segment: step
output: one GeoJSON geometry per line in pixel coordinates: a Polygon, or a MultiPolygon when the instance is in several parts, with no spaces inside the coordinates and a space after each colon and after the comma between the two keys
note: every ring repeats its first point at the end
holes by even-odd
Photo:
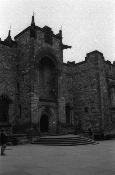
{"type": "Polygon", "coordinates": [[[55,142],[53,141],[58,142],[62,142],[69,141],[67,142],[72,141],[70,142],[79,141],[84,141],[82,142],[87,141],[93,141],[90,139],[79,139],[81,138],[77,139],[79,138],[73,139],[68,138],[70,139],[45,139],[41,138],[38,140],[43,141],[55,142]]]}
{"type": "Polygon", "coordinates": [[[38,139],[33,141],[32,143],[35,144],[51,145],[66,145],[64,146],[69,145],[82,145],[89,144],[93,144],[97,143],[93,140],[85,137],[82,137],[78,135],[77,136],[73,135],[65,135],[67,136],[63,135],[65,136],[52,136],[40,137],[38,141],[38,139]]]}

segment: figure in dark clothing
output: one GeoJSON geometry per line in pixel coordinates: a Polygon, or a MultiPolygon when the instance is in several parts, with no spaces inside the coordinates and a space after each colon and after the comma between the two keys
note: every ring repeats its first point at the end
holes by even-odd
{"type": "Polygon", "coordinates": [[[3,130],[2,128],[0,137],[1,141],[1,155],[6,155],[4,154],[6,147],[7,139],[7,135],[4,129],[3,130]]]}

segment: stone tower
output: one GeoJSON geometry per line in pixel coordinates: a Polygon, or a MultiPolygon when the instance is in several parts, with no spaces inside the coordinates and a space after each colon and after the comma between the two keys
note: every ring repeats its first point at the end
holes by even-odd
{"type": "Polygon", "coordinates": [[[21,123],[22,120],[24,124],[30,122],[31,126],[35,126],[39,128],[41,132],[51,132],[55,131],[56,132],[59,128],[59,123],[65,123],[65,102],[63,96],[63,50],[71,47],[62,43],[62,31],[60,30],[58,34],[54,34],[50,27],[46,26],[42,28],[35,25],[34,16],[32,16],[32,20],[31,25],[16,36],[15,35],[15,40],[17,44],[17,53],[18,51],[17,60],[17,70],[18,74],[17,83],[17,105],[18,117],[21,123]]]}

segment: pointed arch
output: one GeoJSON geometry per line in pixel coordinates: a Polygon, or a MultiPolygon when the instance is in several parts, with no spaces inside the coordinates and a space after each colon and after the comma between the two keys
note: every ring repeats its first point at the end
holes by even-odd
{"type": "Polygon", "coordinates": [[[60,71],[62,63],[61,65],[61,63],[57,57],[56,54],[55,50],[51,48],[48,47],[46,48],[47,47],[43,48],[45,47],[41,48],[37,54],[36,54],[35,58],[36,62],[36,65],[37,67],[41,59],[44,59],[42,58],[46,57],[50,58],[55,65],[57,70],[60,71]]]}

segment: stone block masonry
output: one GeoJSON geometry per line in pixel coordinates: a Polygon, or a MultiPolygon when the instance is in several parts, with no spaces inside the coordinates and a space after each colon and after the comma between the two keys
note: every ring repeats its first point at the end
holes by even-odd
{"type": "Polygon", "coordinates": [[[8,123],[11,127],[20,128],[21,132],[32,127],[36,127],[41,132],[50,132],[54,133],[63,127],[68,128],[73,128],[82,131],[86,131],[90,126],[96,132],[104,133],[108,132],[115,127],[115,63],[112,64],[104,59],[103,54],[98,51],[94,51],[87,54],[85,60],[79,63],[71,62],[63,63],[63,50],[71,47],[62,43],[62,31],[60,30],[58,34],[54,34],[51,28],[47,26],[41,28],[35,25],[34,18],[33,15],[31,25],[15,36],[15,40],[11,39],[10,30],[8,36],[4,41],[0,41],[0,114],[0,125],[1,127],[8,123]]]}

